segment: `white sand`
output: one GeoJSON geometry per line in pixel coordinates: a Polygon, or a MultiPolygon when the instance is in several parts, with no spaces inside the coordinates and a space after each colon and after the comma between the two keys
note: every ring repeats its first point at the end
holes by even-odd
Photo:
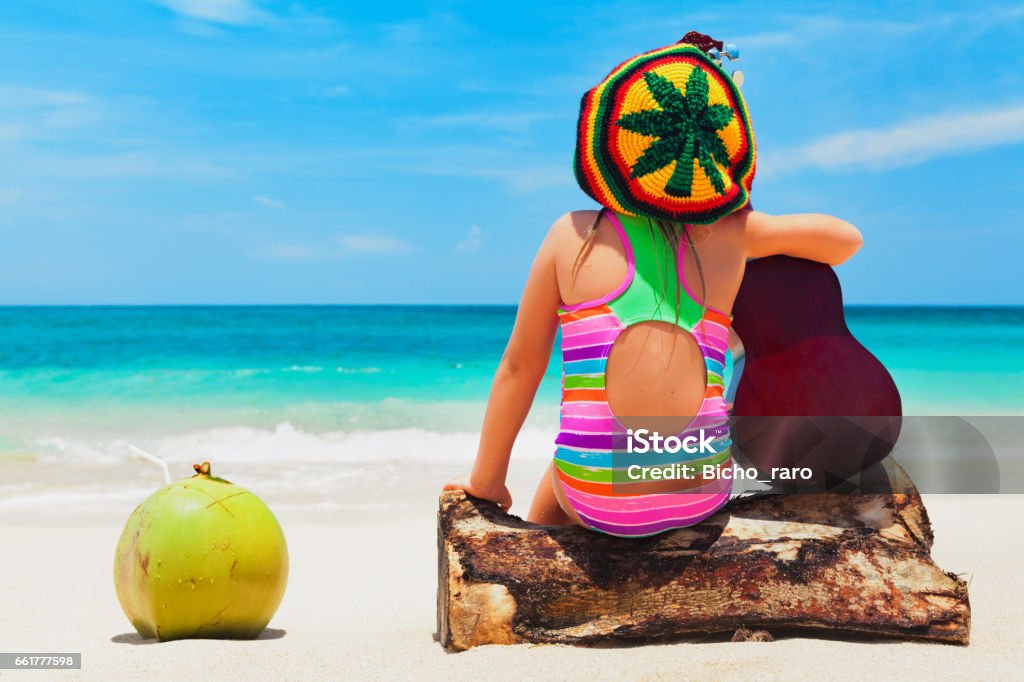
{"type": "Polygon", "coordinates": [[[78,672],[2,671],[2,679],[354,679],[668,679],[742,677],[749,679],[874,679],[1020,679],[1024,656],[1019,641],[1022,622],[1018,575],[1024,556],[1015,522],[1024,510],[1024,496],[930,496],[925,498],[937,536],[933,554],[942,569],[969,574],[973,616],[972,639],[969,648],[942,645],[790,638],[770,643],[700,643],[593,649],[558,646],[483,647],[459,654],[446,654],[434,640],[436,553],[434,508],[417,508],[411,518],[373,523],[320,525],[282,519],[290,546],[292,571],[288,591],[266,639],[246,642],[192,641],[141,644],[118,607],[111,576],[112,553],[121,528],[118,523],[75,527],[67,523],[0,525],[0,651],[83,652],[83,670],[78,672]]]}

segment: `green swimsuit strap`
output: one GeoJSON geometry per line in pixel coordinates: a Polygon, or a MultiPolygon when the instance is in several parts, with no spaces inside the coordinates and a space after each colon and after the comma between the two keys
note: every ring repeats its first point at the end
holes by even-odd
{"type": "Polygon", "coordinates": [[[626,290],[608,305],[625,326],[644,321],[659,321],[677,325],[691,331],[702,317],[702,307],[682,288],[678,272],[679,256],[658,226],[646,218],[615,213],[611,218],[619,220],[631,248],[635,270],[633,277],[626,290]],[[678,317],[675,309],[678,300],[678,317]]]}

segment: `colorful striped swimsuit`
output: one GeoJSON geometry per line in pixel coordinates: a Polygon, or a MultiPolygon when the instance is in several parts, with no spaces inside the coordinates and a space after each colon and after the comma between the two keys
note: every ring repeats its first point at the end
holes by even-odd
{"type": "Polygon", "coordinates": [[[692,525],[712,515],[730,499],[731,477],[716,474],[732,467],[727,406],[722,392],[731,316],[712,309],[703,310],[688,289],[683,272],[685,241],[674,259],[669,243],[646,219],[606,212],[622,241],[627,259],[627,276],[617,289],[598,299],[559,308],[563,353],[563,376],[560,424],[554,463],[566,497],[583,522],[593,530],[624,537],[641,537],[692,525]],[[705,437],[713,437],[713,453],[627,452],[625,427],[611,411],[605,388],[606,364],[618,334],[633,324],[656,321],[676,325],[692,334],[705,360],[707,379],[704,398],[695,418],[682,433],[666,435],[695,436],[704,428],[705,437]],[[649,492],[654,487],[665,491],[665,482],[637,482],[629,473],[631,464],[647,467],[670,467],[678,464],[688,464],[701,473],[708,464],[716,475],[671,482],[670,492],[649,492]],[[677,298],[680,302],[678,317],[674,309],[677,298]],[[672,284],[683,286],[678,295],[672,284]]]}

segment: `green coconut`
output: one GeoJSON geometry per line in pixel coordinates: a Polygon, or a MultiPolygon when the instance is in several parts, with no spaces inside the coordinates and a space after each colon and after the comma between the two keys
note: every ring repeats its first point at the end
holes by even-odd
{"type": "Polygon", "coordinates": [[[289,567],[287,548],[282,529],[270,509],[252,492],[210,474],[210,464],[195,465],[196,475],[159,489],[134,510],[122,533],[115,552],[114,579],[120,605],[140,636],[164,641],[187,638],[253,638],[261,634],[273,616],[285,592],[289,567]]]}

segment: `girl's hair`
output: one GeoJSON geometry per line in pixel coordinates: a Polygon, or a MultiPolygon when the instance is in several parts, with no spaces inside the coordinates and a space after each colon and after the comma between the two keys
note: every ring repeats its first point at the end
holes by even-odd
{"type": "MultiPolygon", "coordinates": [[[[651,230],[652,236],[656,225],[671,248],[671,257],[675,258],[677,263],[680,244],[684,238],[695,259],[701,286],[701,321],[706,313],[707,305],[706,283],[700,258],[689,230],[686,224],[659,219],[648,219],[648,224],[651,230]]],[[[574,284],[582,257],[592,246],[594,236],[603,216],[608,209],[602,207],[595,219],[584,233],[584,240],[573,264],[571,272],[571,279],[574,284]]],[[[678,321],[681,293],[681,286],[678,281],[675,286],[676,296],[675,307],[676,323],[678,321]]],[[[669,289],[669,284],[666,279],[664,289],[666,296],[669,289]]],[[[681,273],[677,272],[677,279],[681,273]]]]}

